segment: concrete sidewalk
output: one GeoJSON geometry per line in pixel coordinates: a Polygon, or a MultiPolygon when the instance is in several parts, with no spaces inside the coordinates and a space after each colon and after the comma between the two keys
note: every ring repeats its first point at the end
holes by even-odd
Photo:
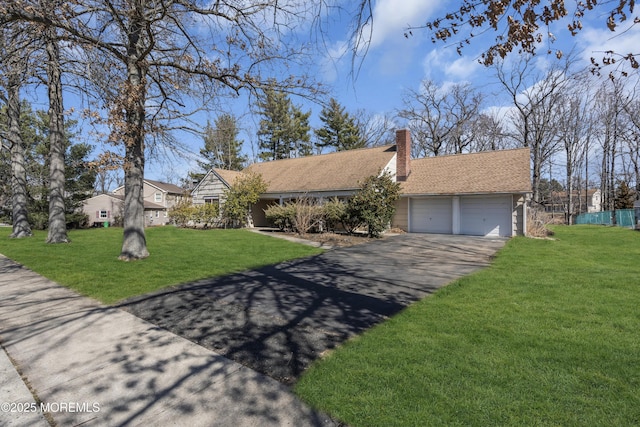
{"type": "Polygon", "coordinates": [[[19,426],[48,425],[40,413],[3,411],[13,404],[13,409],[20,409],[18,402],[35,404],[35,400],[8,359],[7,354],[18,367],[49,415],[58,426],[84,425],[119,426],[140,425],[237,426],[316,426],[333,424],[329,418],[313,411],[303,404],[282,384],[121,310],[103,306],[93,300],[82,297],[16,264],[0,255],[0,357],[0,405],[0,425],[19,426]]]}

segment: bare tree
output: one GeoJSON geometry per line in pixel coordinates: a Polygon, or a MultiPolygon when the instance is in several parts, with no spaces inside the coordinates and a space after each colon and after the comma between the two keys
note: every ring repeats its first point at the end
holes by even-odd
{"type": "Polygon", "coordinates": [[[637,94],[638,87],[636,86],[629,98],[628,102],[624,103],[623,107],[630,127],[624,136],[628,153],[629,162],[631,163],[633,180],[635,184],[635,194],[636,200],[640,200],[640,117],[638,113],[640,110],[640,100],[637,99],[637,94]]]}
{"type": "MultiPolygon", "coordinates": [[[[56,28],[50,25],[44,28],[43,34],[45,41],[47,57],[47,79],[49,106],[49,214],[47,243],[64,243],[69,242],[66,227],[65,202],[65,163],[64,158],[65,152],[62,83],[62,74],[60,60],[59,42],[56,28]]],[[[55,8],[51,2],[51,8],[55,8]]]]}
{"type": "Polygon", "coordinates": [[[533,171],[532,175],[533,187],[533,198],[534,202],[540,202],[540,183],[543,165],[558,151],[558,142],[555,132],[556,122],[558,118],[557,109],[561,100],[561,91],[565,85],[567,73],[571,63],[568,59],[561,64],[557,63],[544,73],[536,72],[532,56],[521,57],[513,66],[507,66],[504,61],[498,61],[494,66],[495,76],[511,99],[514,110],[511,118],[515,132],[514,136],[519,146],[531,148],[533,171]]]}
{"type": "Polygon", "coordinates": [[[363,109],[359,109],[354,114],[354,119],[366,147],[371,147],[395,143],[395,130],[397,126],[390,114],[375,114],[363,109]]]}
{"type": "Polygon", "coordinates": [[[475,146],[469,149],[471,151],[494,151],[508,148],[509,140],[507,132],[503,123],[504,119],[497,116],[495,112],[488,111],[480,113],[472,123],[472,131],[475,135],[474,140],[475,146]]]}
{"type": "Polygon", "coordinates": [[[419,90],[409,90],[403,97],[404,108],[398,112],[399,117],[406,119],[415,143],[411,150],[414,157],[435,156],[450,153],[461,153],[469,148],[473,141],[473,134],[470,130],[473,122],[478,116],[483,97],[468,84],[455,84],[447,88],[441,87],[430,80],[423,80],[419,90]]]}
{"type": "Polygon", "coordinates": [[[25,27],[16,23],[0,27],[0,46],[2,70],[2,85],[7,92],[1,96],[6,105],[7,119],[7,129],[2,146],[11,152],[11,179],[13,228],[11,238],[23,238],[33,235],[28,219],[27,200],[27,177],[25,165],[25,144],[22,138],[20,121],[21,113],[20,90],[26,78],[28,56],[25,50],[28,45],[28,37],[25,33],[25,27]]]}
{"type": "Polygon", "coordinates": [[[0,23],[21,20],[56,26],[78,49],[82,48],[86,59],[83,64],[98,97],[109,112],[110,140],[124,148],[125,199],[124,204],[124,237],[120,258],[126,261],[148,257],[144,227],[143,185],[146,144],[159,139],[169,131],[177,119],[184,119],[185,113],[204,108],[219,96],[236,95],[242,90],[257,91],[268,83],[277,89],[291,91],[312,89],[305,76],[285,76],[275,83],[278,66],[304,58],[304,47],[289,47],[284,37],[306,17],[313,4],[280,2],[276,0],[240,3],[228,0],[205,3],[188,0],[172,0],[163,2],[99,0],[89,0],[62,10],[56,16],[36,7],[26,0],[17,0],[0,6],[0,23]]]}
{"type": "Polygon", "coordinates": [[[604,210],[614,210],[616,183],[616,170],[620,153],[621,135],[625,132],[626,126],[624,122],[625,117],[624,108],[626,102],[623,92],[623,85],[618,81],[612,81],[607,83],[598,91],[595,106],[599,130],[597,134],[602,155],[600,169],[600,182],[602,197],[602,205],[604,210]]]}
{"type": "Polygon", "coordinates": [[[572,80],[571,84],[566,86],[561,95],[561,99],[557,112],[558,118],[556,132],[564,151],[565,156],[566,186],[567,198],[565,220],[567,224],[573,224],[573,216],[576,211],[574,206],[575,200],[575,174],[580,168],[593,131],[592,100],[589,93],[585,93],[584,87],[588,87],[588,76],[582,75],[576,75],[572,80]]]}
{"type": "Polygon", "coordinates": [[[470,151],[476,135],[473,131],[473,125],[478,119],[480,108],[483,101],[483,97],[481,93],[477,92],[470,84],[455,84],[450,91],[450,101],[447,107],[449,118],[452,128],[448,151],[456,154],[460,154],[466,151],[470,151]]]}

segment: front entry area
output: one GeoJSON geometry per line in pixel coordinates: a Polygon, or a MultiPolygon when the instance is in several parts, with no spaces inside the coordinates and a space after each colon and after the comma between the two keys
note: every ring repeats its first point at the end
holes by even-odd
{"type": "Polygon", "coordinates": [[[455,234],[498,237],[510,237],[514,235],[513,228],[513,220],[514,212],[512,195],[506,195],[488,196],[463,196],[409,198],[409,232],[422,233],[455,234]]]}

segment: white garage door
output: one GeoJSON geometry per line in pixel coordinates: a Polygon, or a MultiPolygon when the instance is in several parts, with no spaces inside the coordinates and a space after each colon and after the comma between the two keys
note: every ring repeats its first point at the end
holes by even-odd
{"type": "Polygon", "coordinates": [[[410,232],[431,233],[452,234],[452,198],[430,198],[428,199],[410,199],[410,232]]]}
{"type": "Polygon", "coordinates": [[[501,196],[487,197],[484,196],[480,197],[461,197],[460,202],[460,234],[487,236],[512,236],[512,201],[510,196],[501,196]]]}

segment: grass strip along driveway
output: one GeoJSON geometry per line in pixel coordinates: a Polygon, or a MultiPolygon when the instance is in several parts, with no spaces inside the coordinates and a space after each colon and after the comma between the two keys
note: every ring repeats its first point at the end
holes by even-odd
{"type": "Polygon", "coordinates": [[[508,425],[640,425],[640,233],[625,229],[583,226],[556,228],[555,240],[512,239],[499,254],[491,267],[455,282],[347,343],[310,368],[296,386],[296,391],[304,400],[353,426],[508,425]]]}
{"type": "Polygon", "coordinates": [[[146,229],[148,245],[151,254],[149,258],[129,263],[117,260],[122,242],[122,228],[107,228],[69,231],[70,244],[46,245],[46,232],[36,231],[31,238],[14,240],[8,238],[11,228],[0,229],[0,253],[44,276],[78,292],[107,304],[111,304],[128,297],[144,294],[164,287],[205,278],[224,275],[320,253],[319,249],[261,235],[245,230],[197,230],[168,227],[159,227],[146,229]]]}

